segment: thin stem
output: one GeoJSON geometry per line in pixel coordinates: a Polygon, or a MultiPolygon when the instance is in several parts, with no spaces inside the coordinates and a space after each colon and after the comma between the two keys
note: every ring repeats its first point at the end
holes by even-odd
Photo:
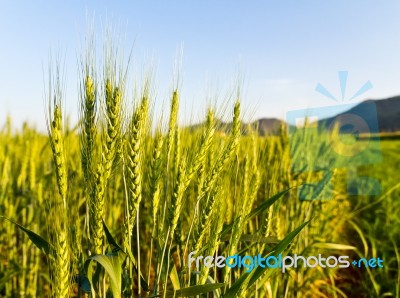
{"type": "Polygon", "coordinates": [[[159,269],[158,272],[157,279],[157,283],[155,284],[154,295],[158,294],[155,292],[157,291],[160,280],[162,268],[163,267],[163,263],[165,255],[165,251],[167,246],[168,238],[169,240],[170,226],[167,231],[167,233],[163,249],[163,251],[160,264],[161,264],[159,269]]]}
{"type": "Polygon", "coordinates": [[[155,230],[156,230],[155,226],[153,226],[152,237],[151,235],[150,246],[150,255],[149,259],[148,274],[148,285],[150,285],[150,281],[151,267],[152,263],[153,247],[153,243],[155,235],[155,230]]]}
{"type": "Polygon", "coordinates": [[[140,280],[141,272],[140,253],[140,247],[139,230],[139,208],[137,208],[137,216],[136,214],[137,222],[137,230],[136,228],[137,235],[137,242],[138,266],[138,297],[140,298],[141,296],[141,284],[140,280]]]}

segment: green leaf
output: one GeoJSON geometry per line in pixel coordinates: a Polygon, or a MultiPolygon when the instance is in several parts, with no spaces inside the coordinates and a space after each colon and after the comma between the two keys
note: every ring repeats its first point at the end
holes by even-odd
{"type": "Polygon", "coordinates": [[[180,289],[180,282],[177,270],[175,265],[174,264],[170,273],[170,279],[172,283],[174,290],[176,290],[180,289]]]}
{"type": "Polygon", "coordinates": [[[326,200],[327,198],[331,198],[331,190],[332,192],[331,180],[333,175],[333,171],[329,170],[325,170],[326,172],[323,177],[321,181],[315,183],[311,183],[303,184],[300,189],[299,196],[299,197],[301,201],[308,200],[326,200]]]}
{"type": "Polygon", "coordinates": [[[248,220],[258,215],[264,211],[266,210],[279,199],[289,192],[292,188],[288,188],[288,189],[282,191],[274,195],[273,196],[262,203],[256,208],[248,214],[247,219],[248,220]]]}
{"type": "MultiPolygon", "coordinates": [[[[256,208],[251,211],[247,216],[245,220],[246,221],[251,219],[258,215],[269,208],[272,205],[279,199],[289,192],[292,188],[288,188],[288,189],[282,191],[274,195],[273,196],[262,203],[256,208]]],[[[224,227],[220,234],[220,238],[223,239],[227,239],[229,238],[228,233],[232,228],[238,219],[237,217],[236,220],[232,223],[224,227]]],[[[208,249],[208,244],[204,246],[203,247],[203,248],[196,252],[196,256],[200,255],[203,252],[207,249],[208,249]]],[[[271,241],[266,241],[267,244],[271,241]]]]}
{"type": "Polygon", "coordinates": [[[90,265],[92,261],[96,261],[103,267],[110,278],[110,284],[113,295],[113,297],[117,298],[121,298],[122,278],[122,265],[126,258],[126,254],[122,251],[117,252],[105,255],[96,255],[89,258],[85,263],[85,267],[88,268],[88,280],[92,283],[92,271],[90,265]]]}
{"type": "Polygon", "coordinates": [[[311,246],[315,248],[325,249],[342,250],[354,250],[358,249],[354,246],[342,244],[334,243],[315,243],[311,246]]]}
{"type": "Polygon", "coordinates": [[[103,227],[106,237],[107,241],[110,245],[113,252],[123,251],[123,249],[119,246],[110,232],[106,224],[103,219],[103,227]]]}
{"type": "MultiPolygon", "coordinates": [[[[103,219],[103,229],[104,229],[107,241],[110,245],[113,252],[124,251],[121,247],[122,246],[118,245],[116,241],[110,232],[106,224],[103,219]]],[[[127,246],[126,251],[127,253],[131,262],[136,273],[138,273],[137,264],[137,262],[130,250],[127,246]]],[[[140,272],[140,277],[141,287],[146,291],[148,291],[149,287],[142,274],[140,272]]]]}
{"type": "MultiPolygon", "coordinates": [[[[248,273],[244,273],[227,291],[223,297],[226,298],[232,298],[237,297],[242,287],[243,286],[250,287],[260,278],[267,268],[267,267],[263,268],[260,266],[254,270],[248,273]]],[[[294,230],[288,234],[285,238],[276,245],[268,256],[273,255],[277,257],[282,251],[286,249],[291,242],[299,233],[310,221],[306,221],[294,230]]],[[[275,270],[269,270],[267,274],[272,275],[275,270]]]]}
{"type": "Polygon", "coordinates": [[[0,216],[0,218],[3,218],[7,220],[16,226],[25,233],[36,247],[40,249],[43,253],[47,255],[47,256],[51,254],[51,253],[54,249],[52,245],[47,241],[43,238],[34,232],[26,228],[10,219],[3,216],[0,216]]]}
{"type": "MultiPolygon", "coordinates": [[[[269,208],[272,205],[279,199],[286,194],[292,189],[290,188],[287,189],[278,193],[274,195],[270,198],[266,200],[262,203],[256,208],[251,211],[247,216],[245,220],[249,220],[253,218],[269,208]]],[[[234,224],[234,222],[230,224],[224,227],[224,228],[221,232],[221,238],[229,232],[232,228],[234,224]]]]}
{"type": "MultiPolygon", "coordinates": [[[[213,292],[213,297],[216,298],[220,298],[221,296],[221,289],[215,289],[213,292]]],[[[207,277],[206,284],[216,284],[216,282],[210,275],[208,276],[207,277]]]]}

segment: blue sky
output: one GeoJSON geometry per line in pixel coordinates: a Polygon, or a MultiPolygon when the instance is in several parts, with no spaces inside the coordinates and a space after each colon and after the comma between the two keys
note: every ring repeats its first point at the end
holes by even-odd
{"type": "Polygon", "coordinates": [[[155,65],[155,102],[158,107],[165,106],[171,87],[174,61],[179,48],[183,47],[182,70],[182,121],[200,120],[211,96],[219,94],[221,100],[228,94],[239,73],[243,80],[243,104],[249,118],[268,117],[285,118],[285,113],[290,110],[336,104],[315,91],[316,84],[321,83],[335,95],[340,95],[338,71],[348,70],[348,94],[352,94],[369,79],[375,87],[357,99],[380,98],[400,94],[400,1],[296,1],[209,1],[125,1],[0,1],[0,123],[4,123],[7,114],[11,114],[16,125],[27,119],[41,128],[45,127],[44,82],[50,50],[61,52],[65,59],[65,111],[75,119],[78,111],[78,69],[77,65],[78,57],[82,52],[88,18],[93,17],[100,38],[105,23],[117,25],[121,34],[125,36],[124,44],[128,50],[133,46],[133,68],[140,71],[151,65],[155,65]]]}

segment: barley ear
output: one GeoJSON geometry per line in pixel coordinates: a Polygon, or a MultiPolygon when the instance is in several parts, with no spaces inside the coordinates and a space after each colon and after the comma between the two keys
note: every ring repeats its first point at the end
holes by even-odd
{"type": "Polygon", "coordinates": [[[84,80],[82,89],[81,110],[82,115],[81,128],[81,159],[84,177],[86,183],[89,187],[93,183],[92,178],[93,174],[93,168],[94,150],[96,138],[96,112],[97,94],[95,84],[92,77],[88,73],[84,80]]]}
{"type": "Polygon", "coordinates": [[[153,151],[151,163],[150,182],[150,196],[152,199],[153,207],[152,205],[152,210],[153,224],[155,228],[157,224],[158,213],[161,193],[162,160],[162,152],[163,144],[164,140],[160,132],[158,132],[155,139],[155,145],[153,151]]]}
{"type": "Polygon", "coordinates": [[[145,120],[147,119],[148,109],[148,99],[146,94],[142,99],[140,106],[135,111],[133,115],[128,134],[128,139],[126,142],[126,150],[127,174],[128,196],[129,194],[128,201],[127,228],[125,238],[125,242],[128,243],[131,236],[136,218],[137,211],[139,208],[140,203],[142,199],[142,169],[143,149],[142,147],[144,143],[143,140],[145,129],[145,120]]]}
{"type": "Polygon", "coordinates": [[[64,208],[68,205],[66,204],[67,192],[67,174],[65,158],[64,153],[64,142],[62,128],[62,117],[61,110],[60,106],[56,104],[54,108],[53,120],[51,121],[50,128],[50,137],[51,145],[53,153],[53,157],[56,167],[56,172],[58,188],[63,202],[64,208]]]}

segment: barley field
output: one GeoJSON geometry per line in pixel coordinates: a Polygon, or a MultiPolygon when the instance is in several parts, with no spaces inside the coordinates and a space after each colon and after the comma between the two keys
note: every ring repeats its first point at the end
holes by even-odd
{"type": "Polygon", "coordinates": [[[63,107],[62,74],[56,61],[50,66],[46,95],[48,134],[38,131],[27,123],[21,128],[14,125],[11,117],[5,121],[0,132],[0,297],[400,297],[400,212],[398,170],[400,166],[400,140],[381,140],[382,161],[378,163],[358,167],[359,175],[370,176],[380,182],[380,192],[372,195],[348,194],[346,178],[350,171],[345,168],[336,168],[326,174],[322,171],[293,172],[293,165],[300,165],[315,157],[316,145],[320,164],[329,162],[328,145],[319,134],[290,135],[287,127],[282,125],[278,136],[259,136],[256,127],[243,123],[240,89],[234,90],[232,99],[227,100],[227,107],[210,107],[204,111],[204,122],[191,126],[179,125],[180,89],[176,86],[171,92],[169,105],[162,117],[155,117],[150,79],[130,90],[127,80],[129,65],[121,63],[112,47],[100,57],[83,56],[80,71],[80,106],[79,123],[70,123],[63,107]],[[189,264],[190,256],[232,256],[236,254],[254,256],[325,255],[383,259],[384,268],[305,268],[301,266],[289,268],[283,274],[280,269],[258,267],[248,270],[249,260],[240,268],[223,267],[189,264]],[[307,141],[314,147],[307,149],[307,141]]]}

